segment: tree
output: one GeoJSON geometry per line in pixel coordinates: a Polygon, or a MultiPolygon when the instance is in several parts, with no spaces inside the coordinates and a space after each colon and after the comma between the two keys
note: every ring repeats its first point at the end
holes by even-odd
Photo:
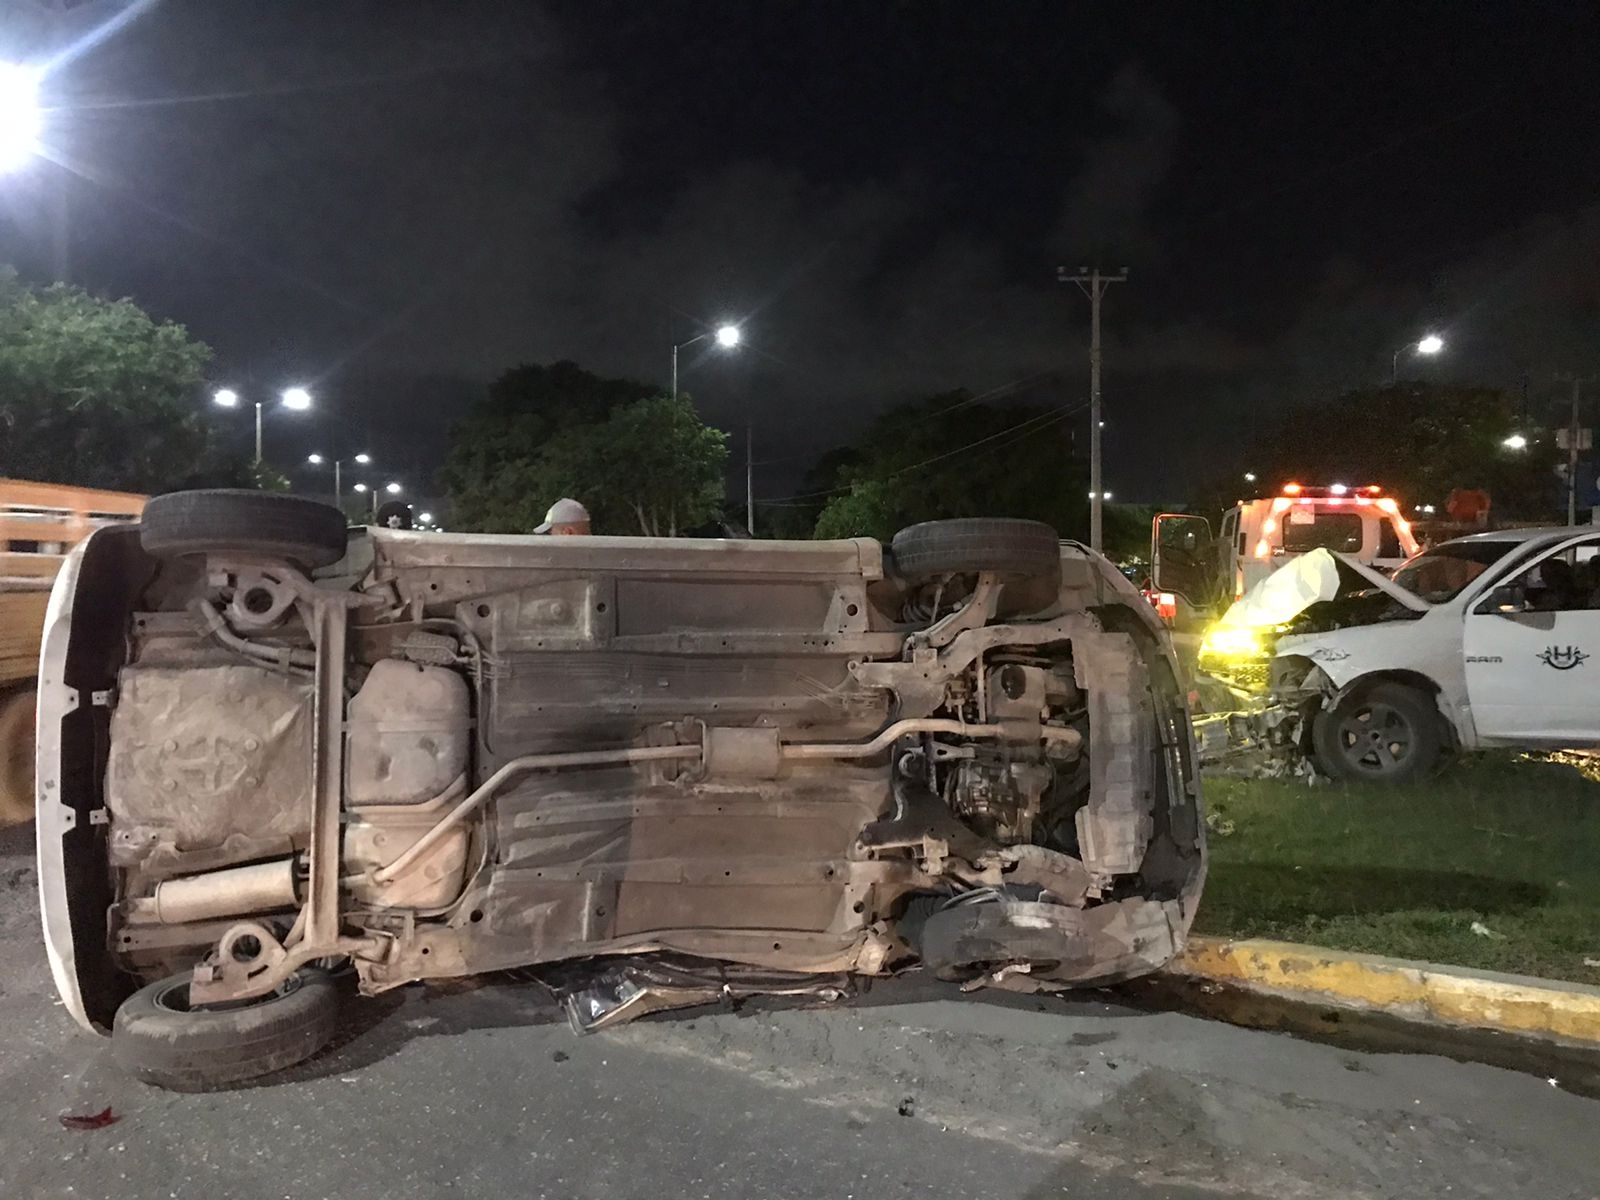
{"type": "Polygon", "coordinates": [[[548,367],[522,366],[501,377],[483,404],[457,428],[441,481],[450,493],[455,528],[506,532],[525,531],[537,526],[550,502],[570,495],[586,504],[598,532],[672,536],[715,517],[723,500],[727,435],[704,424],[686,394],[675,398],[655,395],[648,384],[597,377],[567,362],[548,367]]]}
{"type": "Polygon", "coordinates": [[[728,457],[727,434],[704,424],[686,394],[676,398],[661,396],[616,408],[604,422],[567,428],[552,440],[544,454],[546,477],[554,486],[554,492],[582,498],[599,529],[620,532],[633,529],[647,536],[677,536],[680,531],[706,522],[718,514],[725,493],[724,474],[728,457]]]}
{"type": "Polygon", "coordinates": [[[1440,508],[1454,488],[1480,488],[1490,493],[1496,514],[1509,519],[1548,519],[1557,513],[1559,487],[1554,471],[1558,456],[1548,436],[1518,451],[1502,444],[1512,432],[1532,433],[1519,423],[1512,401],[1502,392],[1485,388],[1407,383],[1394,387],[1353,392],[1335,399],[1293,408],[1269,426],[1247,455],[1201,497],[1200,511],[1210,512],[1230,506],[1239,496],[1246,468],[1259,476],[1260,486],[1271,490],[1290,480],[1309,485],[1376,483],[1409,505],[1430,503],[1440,508]]]}
{"type": "Polygon", "coordinates": [[[838,465],[814,529],[815,537],[872,536],[888,540],[899,528],[922,521],[963,516],[1011,516],[1045,521],[1066,537],[1087,536],[1086,469],[1072,454],[1055,411],[1030,406],[996,407],[975,403],[964,390],[894,407],[877,418],[848,455],[837,455],[838,465]]]}
{"type": "Polygon", "coordinates": [[[506,532],[524,531],[538,525],[548,504],[563,494],[544,474],[544,453],[551,440],[563,430],[604,420],[615,408],[649,398],[655,389],[638,381],[600,378],[567,360],[546,366],[524,364],[508,370],[490,385],[487,397],[453,430],[450,452],[438,480],[451,497],[453,522],[458,529],[506,532]]]}
{"type": "Polygon", "coordinates": [[[177,324],[154,320],[130,300],[104,300],[64,283],[38,289],[24,284],[10,267],[0,267],[0,474],[42,481],[150,492],[168,490],[199,477],[234,473],[237,465],[223,462],[215,453],[200,396],[211,351],[177,324]]]}

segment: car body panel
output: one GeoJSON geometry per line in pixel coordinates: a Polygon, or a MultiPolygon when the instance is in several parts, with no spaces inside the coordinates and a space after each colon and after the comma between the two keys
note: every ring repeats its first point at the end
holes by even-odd
{"type": "Polygon", "coordinates": [[[46,952],[57,990],[69,1014],[85,1029],[96,1030],[85,1008],[82,985],[78,977],[74,925],[67,888],[66,839],[77,823],[77,810],[63,801],[62,720],[79,705],[77,692],[65,683],[67,653],[74,598],[87,542],[71,549],[58,571],[47,608],[38,675],[38,717],[36,725],[36,839],[41,915],[46,952]]]}
{"type": "MultiPolygon", "coordinates": [[[[352,540],[344,561],[306,578],[290,565],[221,552],[201,560],[145,556],[132,529],[64,572],[47,642],[55,655],[90,648],[82,678],[95,682],[94,755],[48,744],[51,780],[74,765],[98,837],[76,853],[102,876],[102,890],[48,887],[46,929],[64,997],[92,966],[125,986],[197,962],[195,1002],[251,997],[300,962],[349,955],[368,993],[419,980],[610,955],[670,952],[786,974],[880,973],[908,959],[912,900],[1019,886],[1068,912],[1022,936],[1061,945],[1035,976],[1041,987],[1100,981],[1158,967],[1181,950],[1205,874],[1203,812],[1183,694],[1165,629],[1138,592],[1106,559],[1070,542],[1060,545],[1061,583],[1044,592],[988,574],[925,585],[898,579],[877,541],[771,542],[589,537],[543,538],[369,530],[352,540]],[[319,910],[316,879],[331,878],[334,909],[319,910]],[[240,937],[269,950],[245,963],[240,937]]],[[[41,825],[41,877],[70,874],[59,815],[41,825]]],[[[104,978],[93,1000],[67,1001],[88,1028],[108,1025],[104,978]]],[[[41,702],[42,728],[72,721],[64,691],[41,702]]]]}
{"type": "Polygon", "coordinates": [[[109,1030],[116,1008],[132,989],[132,982],[117,966],[107,946],[107,913],[114,899],[109,870],[111,828],[107,819],[103,785],[109,737],[109,718],[125,641],[120,618],[150,576],[133,526],[108,526],[92,533],[69,552],[53,587],[41,646],[36,743],[36,831],[42,921],[51,968],[65,1005],[80,1025],[103,1032],[109,1030]]]}

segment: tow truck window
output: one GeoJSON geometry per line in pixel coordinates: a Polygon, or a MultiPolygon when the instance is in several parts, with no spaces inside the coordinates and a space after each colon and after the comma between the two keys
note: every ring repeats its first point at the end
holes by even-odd
{"type": "Polygon", "coordinates": [[[1346,553],[1360,553],[1363,543],[1364,519],[1354,512],[1316,512],[1310,523],[1291,515],[1283,526],[1283,548],[1286,553],[1297,554],[1323,548],[1346,553]]]}
{"type": "Polygon", "coordinates": [[[1401,546],[1398,532],[1392,519],[1380,519],[1378,523],[1379,535],[1379,547],[1377,557],[1381,559],[1399,559],[1405,557],[1405,553],[1401,546]]]}
{"type": "Polygon", "coordinates": [[[1520,543],[1503,541],[1446,543],[1415,557],[1398,569],[1393,577],[1394,581],[1424,599],[1434,603],[1442,603],[1452,599],[1485,571],[1517,548],[1520,543]]]}

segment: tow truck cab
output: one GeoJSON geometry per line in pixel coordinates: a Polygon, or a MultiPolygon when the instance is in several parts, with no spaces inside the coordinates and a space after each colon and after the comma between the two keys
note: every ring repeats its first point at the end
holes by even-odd
{"type": "Polygon", "coordinates": [[[1387,573],[1421,549],[1397,501],[1376,485],[1311,487],[1292,482],[1284,484],[1277,495],[1239,501],[1223,515],[1219,532],[1213,536],[1209,520],[1192,514],[1164,513],[1154,519],[1152,533],[1152,578],[1159,611],[1181,613],[1184,604],[1215,613],[1289,561],[1318,548],[1341,552],[1387,573]]]}

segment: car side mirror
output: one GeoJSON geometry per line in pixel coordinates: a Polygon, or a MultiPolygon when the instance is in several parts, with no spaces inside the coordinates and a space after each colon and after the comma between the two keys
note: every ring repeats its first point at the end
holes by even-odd
{"type": "Polygon", "coordinates": [[[1523,590],[1520,586],[1508,584],[1493,588],[1479,605],[1477,609],[1478,613],[1505,616],[1517,615],[1528,611],[1527,599],[1523,590]]]}
{"type": "Polygon", "coordinates": [[[1179,594],[1196,603],[1205,603],[1215,589],[1216,548],[1209,523],[1205,518],[1189,514],[1166,513],[1156,516],[1152,524],[1151,576],[1155,590],[1179,594]]]}

